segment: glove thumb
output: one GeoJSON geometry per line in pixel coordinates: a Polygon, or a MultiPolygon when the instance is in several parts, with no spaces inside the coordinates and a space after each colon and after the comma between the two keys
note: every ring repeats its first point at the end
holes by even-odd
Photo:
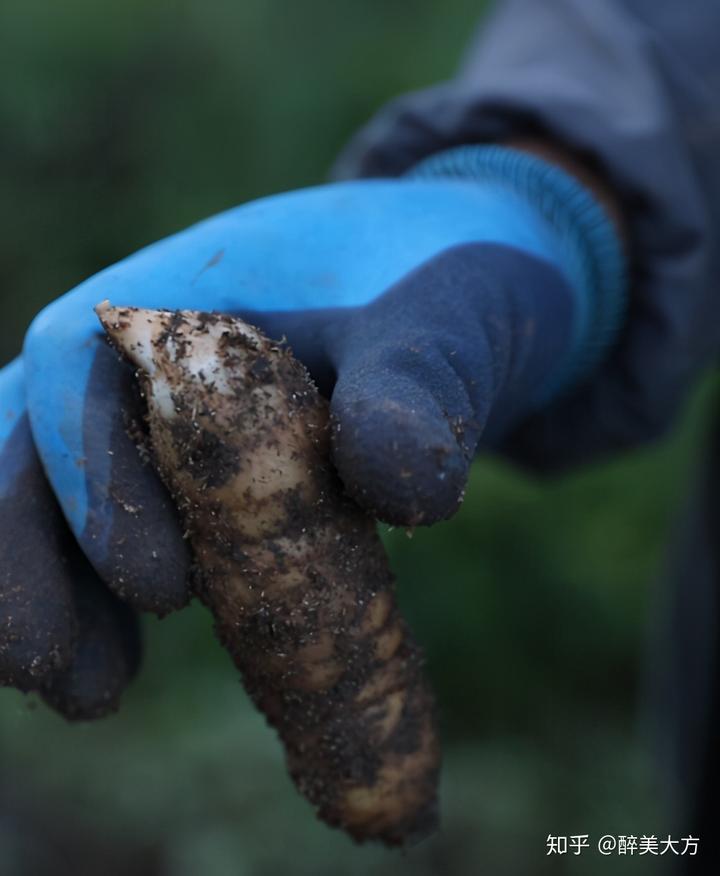
{"type": "Polygon", "coordinates": [[[331,400],[333,454],[336,467],[350,495],[370,513],[391,524],[409,526],[432,523],[449,517],[460,507],[471,461],[484,425],[487,406],[476,402],[491,395],[494,374],[491,336],[473,324],[470,328],[463,286],[479,282],[472,254],[462,249],[442,254],[407,276],[370,306],[358,312],[337,336],[332,354],[337,376],[331,400]]]}
{"type": "Polygon", "coordinates": [[[332,433],[334,462],[347,490],[358,503],[375,516],[391,524],[409,526],[432,523],[451,516],[460,505],[479,430],[469,427],[473,416],[467,399],[447,363],[442,363],[439,351],[432,348],[422,350],[382,351],[377,349],[341,373],[332,400],[332,433]],[[434,365],[438,367],[433,380],[427,379],[434,365]]]}
{"type": "Polygon", "coordinates": [[[495,445],[508,427],[524,415],[557,379],[558,369],[566,361],[572,322],[573,293],[552,266],[510,247],[469,244],[447,249],[405,277],[372,304],[358,312],[333,337],[330,352],[337,378],[331,401],[334,463],[349,493],[366,511],[394,525],[431,524],[451,516],[461,504],[471,462],[481,437],[484,445],[495,445]]]}

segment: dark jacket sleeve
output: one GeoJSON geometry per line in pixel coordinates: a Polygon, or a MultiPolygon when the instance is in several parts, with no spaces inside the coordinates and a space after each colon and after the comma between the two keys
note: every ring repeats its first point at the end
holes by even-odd
{"type": "Polygon", "coordinates": [[[622,335],[599,372],[568,396],[532,417],[508,442],[508,451],[529,463],[553,469],[645,441],[662,434],[673,419],[696,376],[710,364],[720,345],[720,7],[719,0],[506,0],[497,4],[454,81],[395,100],[358,134],[338,160],[338,176],[397,176],[425,156],[456,144],[501,140],[520,134],[542,134],[585,154],[594,161],[619,193],[629,221],[632,268],[630,309],[622,335]]]}

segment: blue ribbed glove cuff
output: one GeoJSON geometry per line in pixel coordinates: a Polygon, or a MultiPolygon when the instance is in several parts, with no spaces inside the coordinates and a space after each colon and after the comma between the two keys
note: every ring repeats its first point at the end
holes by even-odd
{"type": "Polygon", "coordinates": [[[535,156],[510,148],[488,145],[472,145],[454,148],[432,155],[412,168],[406,175],[413,178],[457,178],[504,185],[530,202],[551,228],[561,245],[564,271],[576,295],[576,330],[568,357],[553,377],[551,384],[543,387],[538,405],[546,403],[579,382],[596,368],[617,337],[625,313],[627,294],[627,271],[622,247],[614,226],[603,208],[590,192],[573,177],[558,167],[535,156]]]}

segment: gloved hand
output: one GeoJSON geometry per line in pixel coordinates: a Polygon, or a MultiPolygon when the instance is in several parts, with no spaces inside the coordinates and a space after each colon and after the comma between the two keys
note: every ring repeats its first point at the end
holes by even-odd
{"type": "Polygon", "coordinates": [[[67,717],[94,717],[112,709],[138,664],[139,648],[134,609],[165,613],[186,603],[189,555],[174,507],[153,469],[141,456],[127,428],[142,419],[132,373],[103,339],[92,307],[105,298],[118,305],[237,312],[275,338],[285,337],[332,402],[334,461],[349,493],[370,512],[397,525],[427,524],[450,516],[460,504],[469,466],[480,442],[496,445],[508,429],[589,372],[615,334],[623,299],[623,260],[613,228],[595,199],[568,175],[536,158],[499,147],[467,147],[435,156],[404,179],[336,184],[272,197],[231,210],[150,247],[95,276],[42,311],[29,331],[21,359],[0,373],[0,681],[24,689],[37,689],[67,717]]]}

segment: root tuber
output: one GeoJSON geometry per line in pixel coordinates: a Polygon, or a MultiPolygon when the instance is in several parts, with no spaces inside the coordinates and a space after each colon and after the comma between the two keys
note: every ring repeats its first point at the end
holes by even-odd
{"type": "Polygon", "coordinates": [[[242,320],[214,314],[115,308],[105,302],[96,311],[113,344],[136,365],[147,404],[152,458],[182,513],[195,556],[194,591],[214,614],[217,634],[241,672],[248,693],[280,735],[293,781],[327,823],[343,828],[358,841],[374,839],[397,845],[423,837],[435,827],[439,754],[432,697],[423,678],[421,654],[398,611],[387,559],[373,521],[346,496],[330,462],[328,406],[288,347],[274,344],[242,320]]]}

